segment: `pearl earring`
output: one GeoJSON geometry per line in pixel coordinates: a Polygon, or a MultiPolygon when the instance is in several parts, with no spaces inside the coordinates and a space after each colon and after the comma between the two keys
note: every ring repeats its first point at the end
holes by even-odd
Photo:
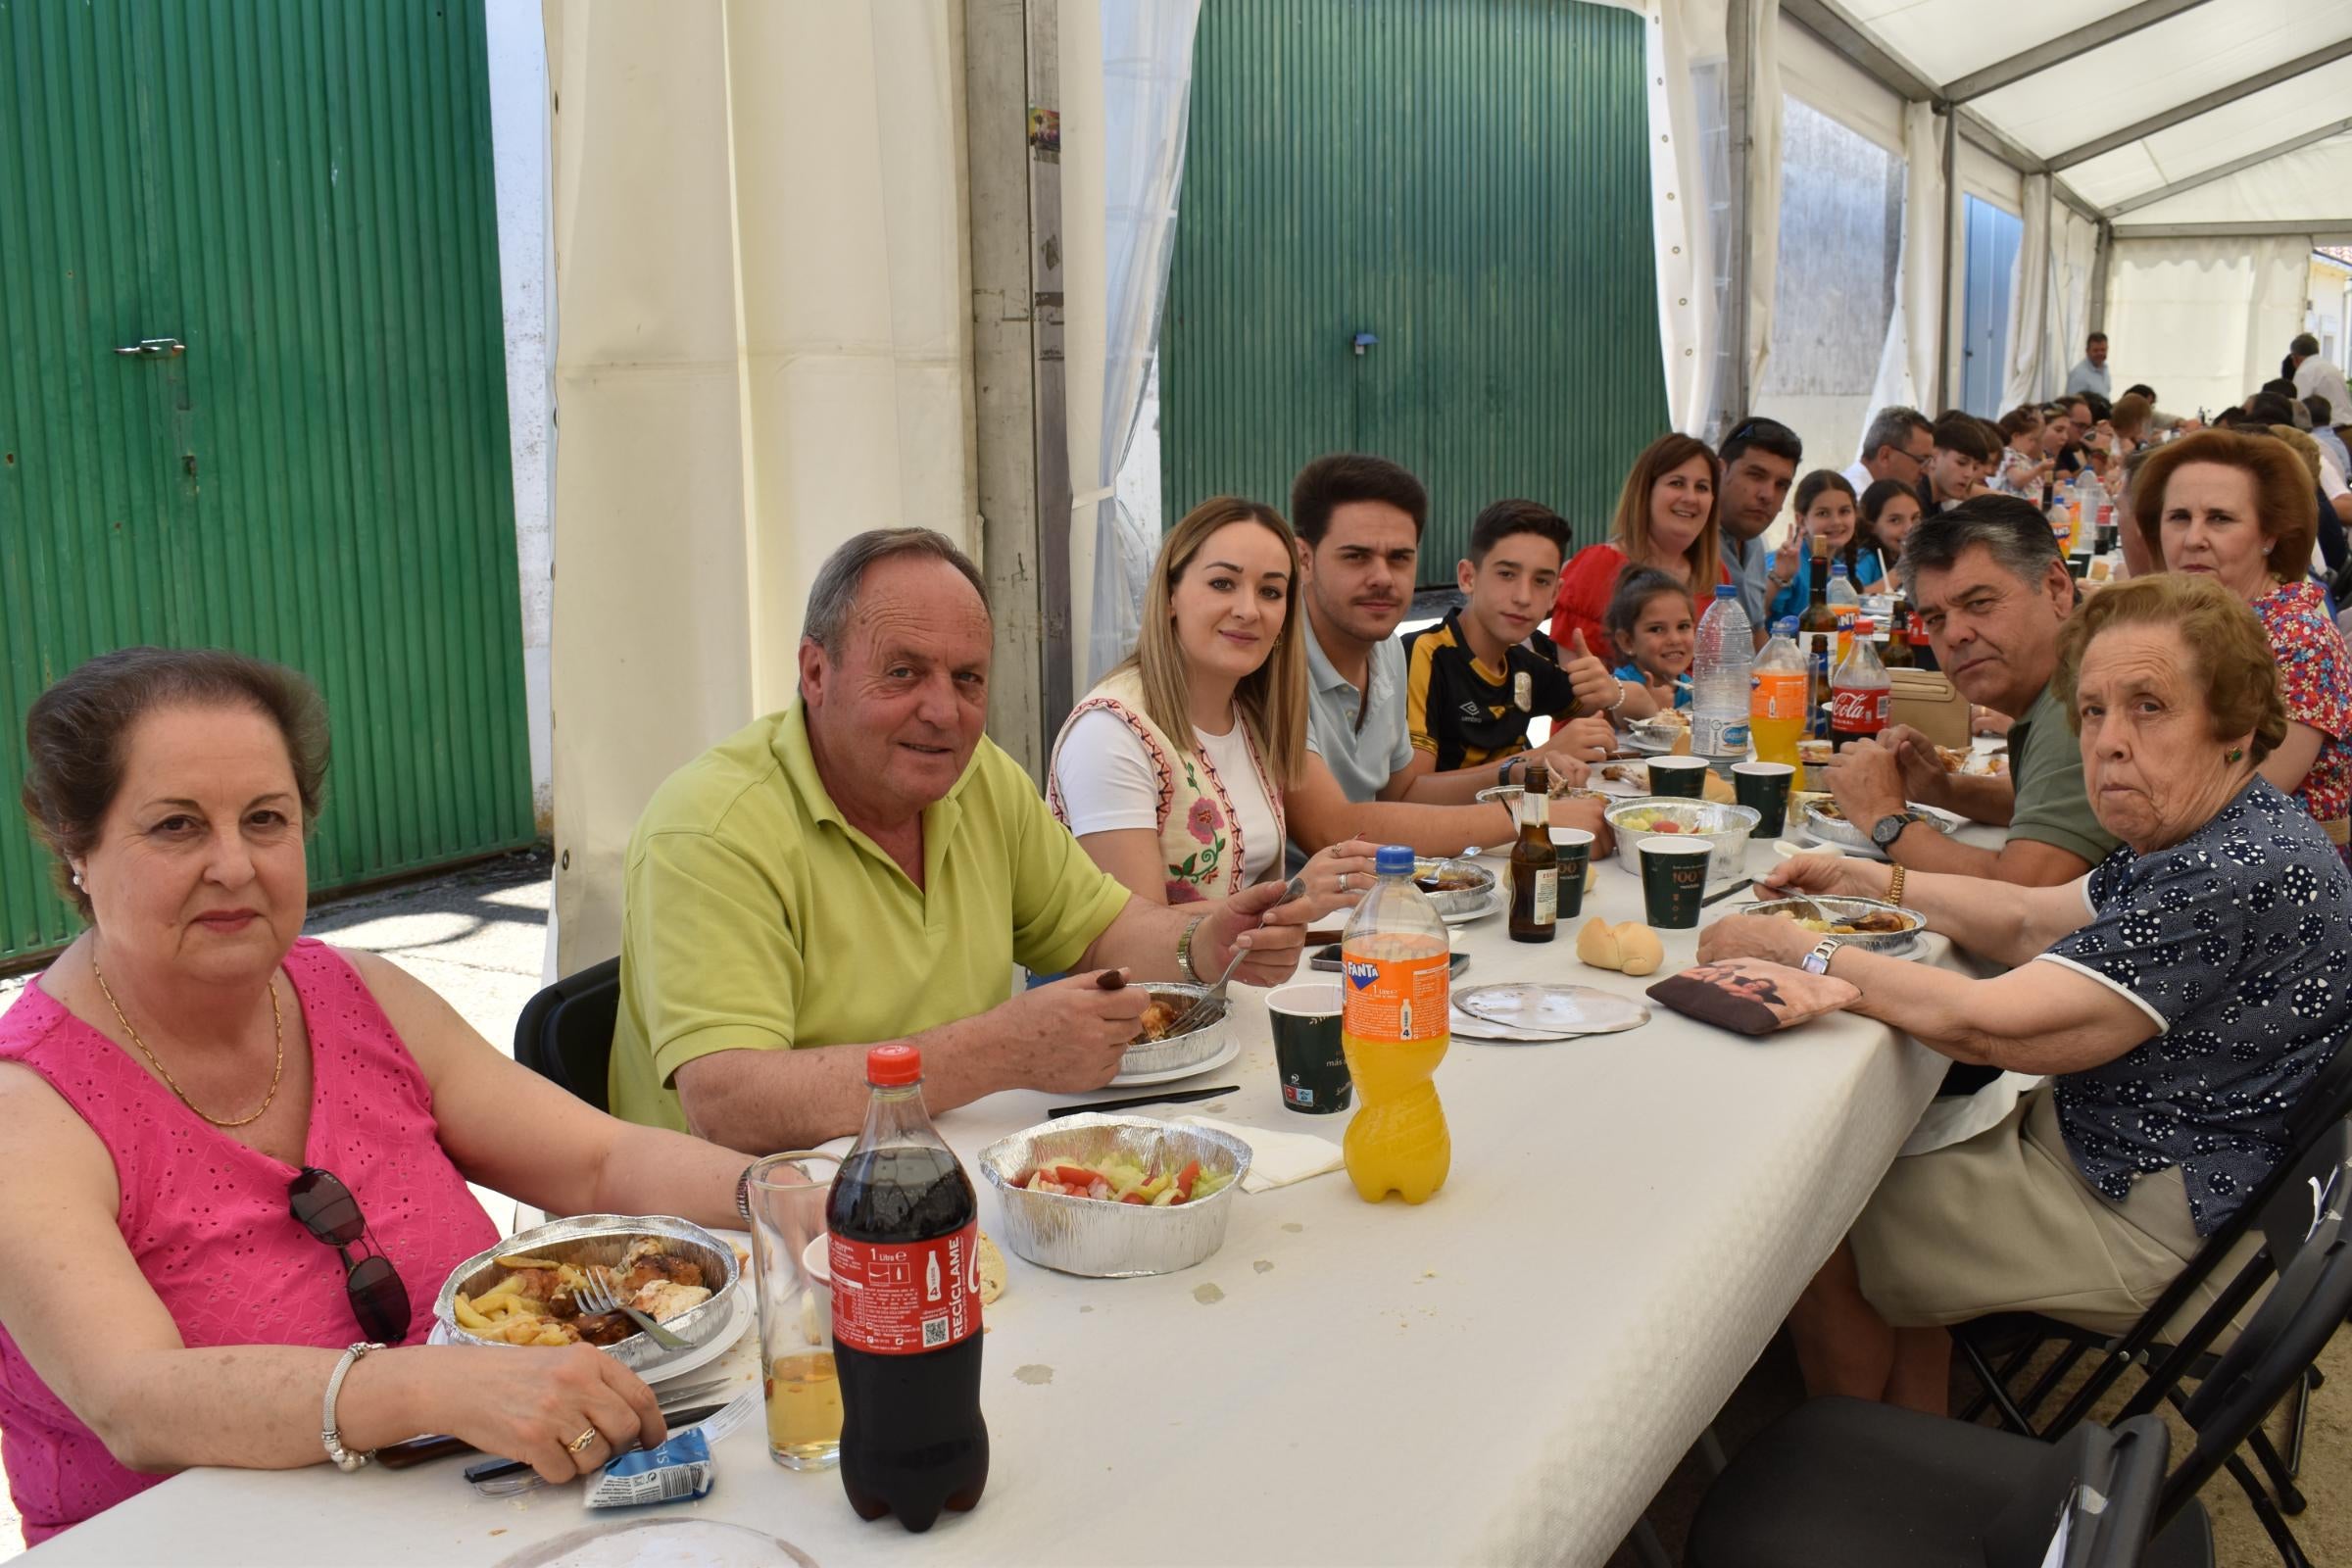
{"type": "Polygon", "coordinates": [[[77,890],[85,888],[81,871],[76,870],[72,873],[72,883],[77,890]]]}

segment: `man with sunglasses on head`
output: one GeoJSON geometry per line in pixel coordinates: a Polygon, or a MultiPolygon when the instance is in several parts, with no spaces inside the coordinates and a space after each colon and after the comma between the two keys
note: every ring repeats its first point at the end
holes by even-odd
{"type": "Polygon", "coordinates": [[[552,1213],[662,1213],[725,1227],[741,1224],[745,1155],[604,1115],[492,1048],[429,989],[390,962],[299,937],[307,906],[306,838],[324,795],[326,723],[318,696],[296,672],[222,651],[138,648],[94,658],[45,691],[27,714],[24,804],[86,928],[0,1016],[0,1449],[28,1543],[41,1542],[186,1467],[361,1467],[378,1446],[440,1433],[565,1483],[666,1432],[658,1398],[640,1378],[595,1347],[427,1346],[435,1293],[458,1266],[501,1240],[469,1181],[552,1213]]]}
{"type": "Polygon", "coordinates": [[[1769,580],[1769,556],[1761,540],[1781,514],[1804,453],[1800,439],[1789,427],[1767,417],[1755,416],[1736,422],[1718,452],[1721,467],[1720,551],[1747,616],[1758,649],[1769,634],[1766,611],[1773,587],[1769,580]]]}

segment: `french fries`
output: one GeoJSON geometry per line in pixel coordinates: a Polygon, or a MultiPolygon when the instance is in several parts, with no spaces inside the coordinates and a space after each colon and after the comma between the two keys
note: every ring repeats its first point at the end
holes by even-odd
{"type": "MultiPolygon", "coordinates": [[[[521,1346],[558,1347],[580,1342],[583,1332],[572,1316],[557,1316],[551,1303],[576,1295],[586,1280],[578,1265],[525,1254],[498,1255],[492,1261],[507,1272],[490,1289],[474,1296],[461,1291],[453,1297],[453,1312],[458,1328],[476,1339],[521,1346]]],[[[633,1242],[622,1261],[663,1251],[662,1246],[649,1237],[633,1242]]],[[[662,1279],[641,1284],[635,1294],[644,1298],[662,1279]]],[[[687,1308],[672,1304],[659,1315],[669,1316],[687,1308]]],[[[695,1284],[696,1299],[708,1297],[708,1290],[695,1284]]],[[[642,1298],[636,1302],[643,1310],[647,1303],[642,1298]]]]}

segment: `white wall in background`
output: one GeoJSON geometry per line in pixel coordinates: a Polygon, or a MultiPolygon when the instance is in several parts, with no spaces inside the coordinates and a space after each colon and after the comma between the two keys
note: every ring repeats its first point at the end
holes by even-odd
{"type": "Polygon", "coordinates": [[[543,835],[552,822],[552,731],[549,667],[552,614],[552,517],[550,502],[554,437],[549,391],[549,260],[545,41],[539,0],[486,0],[486,28],[500,266],[527,714],[535,817],[543,835]]]}

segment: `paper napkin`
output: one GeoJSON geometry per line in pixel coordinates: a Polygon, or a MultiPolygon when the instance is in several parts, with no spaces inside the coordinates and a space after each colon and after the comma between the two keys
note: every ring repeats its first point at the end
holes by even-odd
{"type": "Polygon", "coordinates": [[[1251,1163],[1241,1184],[1245,1192],[1260,1192],[1298,1182],[1341,1169],[1345,1161],[1341,1146],[1310,1133],[1274,1131],[1242,1126],[1198,1115],[1174,1117],[1177,1123],[1195,1125],[1223,1133],[1248,1145],[1252,1152],[1251,1163]]]}

